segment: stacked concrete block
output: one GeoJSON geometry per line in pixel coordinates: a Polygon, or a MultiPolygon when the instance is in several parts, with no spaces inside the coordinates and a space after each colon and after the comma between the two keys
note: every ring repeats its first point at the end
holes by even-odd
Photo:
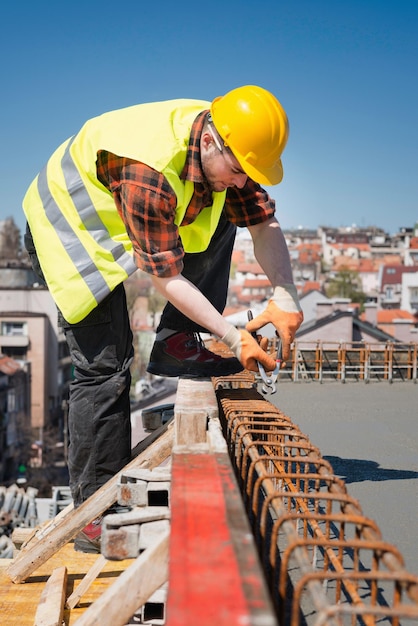
{"type": "MultiPolygon", "coordinates": [[[[171,472],[169,467],[157,467],[152,470],[142,469],[132,469],[122,473],[117,486],[117,501],[120,506],[132,508],[129,512],[104,516],[102,524],[102,539],[101,550],[103,555],[110,560],[118,560],[135,558],[154,543],[163,533],[168,531],[170,527],[170,508],[171,472]]],[[[139,608],[127,623],[127,625],[142,624],[150,626],[157,626],[165,624],[166,615],[167,583],[153,593],[146,603],[139,608]]]]}

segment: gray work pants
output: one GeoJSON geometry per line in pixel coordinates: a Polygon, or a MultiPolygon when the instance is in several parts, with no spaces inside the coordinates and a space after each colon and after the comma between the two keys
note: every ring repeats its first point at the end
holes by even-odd
{"type": "MultiPolygon", "coordinates": [[[[124,287],[122,283],[85,318],[77,324],[69,324],[58,311],[59,323],[65,335],[73,366],[73,378],[69,387],[68,429],[69,433],[68,464],[71,491],[75,507],[77,507],[125,466],[131,459],[130,386],[131,382],[130,367],[133,357],[133,338],[130,326],[124,287]]],[[[29,228],[27,227],[25,243],[35,274],[45,282],[29,228]]]]}

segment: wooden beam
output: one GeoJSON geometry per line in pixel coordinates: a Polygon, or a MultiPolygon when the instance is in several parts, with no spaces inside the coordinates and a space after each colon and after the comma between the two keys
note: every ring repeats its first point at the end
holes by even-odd
{"type": "Polygon", "coordinates": [[[185,411],[175,410],[175,446],[182,445],[188,446],[196,444],[205,444],[207,439],[207,435],[208,417],[206,411],[185,411]]]}
{"type": "Polygon", "coordinates": [[[117,485],[124,471],[138,467],[147,468],[157,467],[170,456],[173,443],[173,428],[169,427],[157,440],[143,451],[78,508],[71,511],[65,518],[65,522],[54,526],[52,520],[49,526],[48,533],[19,555],[10,566],[7,572],[12,581],[16,583],[22,582],[33,572],[79,532],[86,525],[104,512],[117,501],[117,485]]]}
{"type": "MultiPolygon", "coordinates": [[[[37,542],[45,537],[50,531],[54,529],[60,524],[65,521],[66,518],[74,509],[72,501],[53,518],[47,521],[37,529],[31,529],[32,531],[31,535],[26,542],[22,544],[18,557],[21,557],[22,553],[31,549],[37,542]]],[[[170,428],[174,428],[171,420],[139,442],[132,450],[132,459],[134,459],[143,452],[170,428]]]]}
{"type": "Polygon", "coordinates": [[[78,603],[83,595],[85,594],[104,567],[107,562],[107,560],[103,555],[99,555],[95,562],[89,570],[76,588],[73,592],[68,598],[66,602],[66,607],[70,609],[74,608],[78,603]]]}
{"type": "Polygon", "coordinates": [[[185,411],[190,410],[194,411],[205,410],[208,418],[214,417],[218,417],[218,406],[216,397],[211,379],[207,378],[180,378],[178,384],[174,411],[181,410],[185,411]]]}
{"type": "Polygon", "coordinates": [[[67,568],[64,566],[54,569],[45,585],[38,606],[35,617],[34,626],[62,626],[64,611],[64,607],[67,579],[67,568]]]}
{"type": "Polygon", "coordinates": [[[218,417],[218,406],[213,386],[210,379],[202,379],[198,378],[192,379],[180,378],[178,383],[174,414],[175,429],[174,442],[174,446],[188,446],[198,444],[203,444],[207,442],[208,421],[212,418],[218,417]]]}
{"type": "Polygon", "coordinates": [[[11,539],[13,543],[16,550],[20,550],[22,546],[29,542],[33,538],[36,533],[36,529],[31,527],[30,528],[24,527],[17,527],[12,531],[11,539]]]}

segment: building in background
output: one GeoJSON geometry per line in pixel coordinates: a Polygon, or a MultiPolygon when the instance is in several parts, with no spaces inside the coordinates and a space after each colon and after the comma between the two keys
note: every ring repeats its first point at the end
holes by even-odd
{"type": "Polygon", "coordinates": [[[65,339],[58,326],[57,309],[46,287],[39,284],[26,255],[22,249],[10,219],[0,224],[0,358],[18,364],[15,373],[2,374],[1,402],[2,424],[1,429],[0,452],[3,460],[0,470],[2,479],[16,479],[16,467],[31,464],[31,457],[38,457],[45,447],[46,436],[50,437],[53,444],[64,438],[64,425],[65,403],[68,396],[68,387],[71,376],[71,364],[65,339]]]}
{"type": "MultiPolygon", "coordinates": [[[[332,228],[320,227],[316,230],[298,229],[284,232],[289,248],[293,270],[305,318],[297,336],[305,341],[333,340],[338,341],[384,341],[417,342],[418,280],[418,230],[416,226],[410,229],[404,227],[392,238],[379,228],[332,228]],[[343,268],[355,272],[367,297],[366,303],[360,311],[359,303],[340,297],[329,298],[326,294],[327,281],[343,268]]],[[[64,438],[66,427],[66,403],[72,370],[65,339],[58,326],[56,307],[46,288],[38,283],[20,243],[20,233],[10,218],[0,223],[0,358],[18,364],[15,371],[0,372],[0,480],[18,464],[27,441],[33,453],[33,463],[43,463],[42,455],[47,431],[53,428],[57,441],[64,438]]],[[[263,309],[271,291],[267,278],[254,258],[252,241],[246,229],[239,229],[233,255],[228,303],[225,314],[232,323],[245,327],[249,308],[256,315],[263,309]]],[[[148,356],[154,337],[154,332],[164,303],[150,291],[150,281],[146,275],[138,273],[125,282],[136,349],[134,383],[144,376],[148,356]]],[[[274,337],[274,327],[263,328],[263,335],[274,337]]]]}

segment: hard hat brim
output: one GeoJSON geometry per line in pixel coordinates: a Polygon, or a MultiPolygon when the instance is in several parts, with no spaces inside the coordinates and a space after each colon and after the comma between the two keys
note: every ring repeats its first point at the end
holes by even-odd
{"type": "Polygon", "coordinates": [[[281,159],[277,162],[273,168],[264,169],[255,167],[244,160],[240,159],[239,156],[235,155],[242,168],[249,178],[250,178],[261,185],[271,186],[279,184],[283,178],[283,169],[281,159]]]}

